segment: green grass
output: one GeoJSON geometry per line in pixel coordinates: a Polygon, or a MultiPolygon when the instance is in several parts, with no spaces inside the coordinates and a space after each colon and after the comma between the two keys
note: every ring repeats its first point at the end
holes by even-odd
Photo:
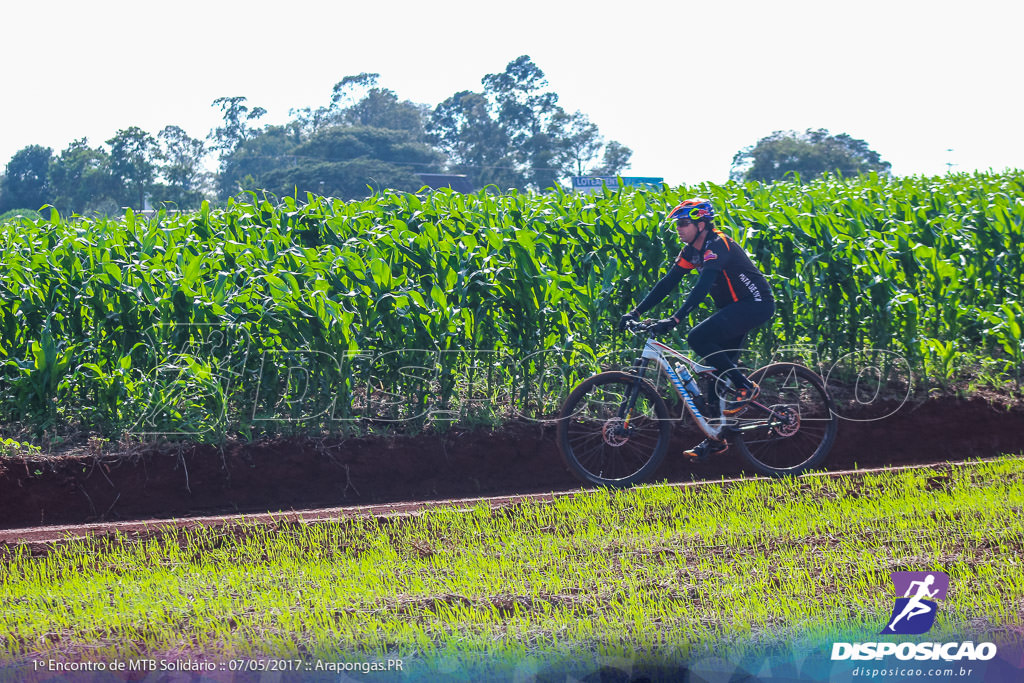
{"type": "Polygon", "coordinates": [[[589,652],[597,656],[643,656],[668,659],[833,637],[874,638],[891,612],[894,597],[889,571],[936,569],[950,574],[950,590],[930,637],[989,634],[1024,624],[1024,523],[1024,459],[1006,458],[944,469],[717,484],[682,489],[669,486],[589,492],[550,503],[464,511],[440,508],[409,518],[365,518],[329,523],[204,528],[156,535],[136,541],[121,537],[58,545],[34,556],[28,547],[11,547],[0,565],[0,644],[5,660],[48,657],[95,658],[192,653],[210,657],[273,655],[338,660],[338,655],[458,660],[461,666],[478,658],[549,659],[589,652]]]}

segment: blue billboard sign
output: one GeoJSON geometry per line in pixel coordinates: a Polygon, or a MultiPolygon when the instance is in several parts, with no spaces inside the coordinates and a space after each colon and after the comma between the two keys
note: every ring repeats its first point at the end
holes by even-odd
{"type": "Polygon", "coordinates": [[[587,193],[595,193],[600,191],[605,184],[610,188],[617,189],[619,179],[626,187],[644,187],[657,190],[663,182],[664,178],[658,177],[596,176],[583,177],[575,175],[572,179],[572,190],[587,193]]]}

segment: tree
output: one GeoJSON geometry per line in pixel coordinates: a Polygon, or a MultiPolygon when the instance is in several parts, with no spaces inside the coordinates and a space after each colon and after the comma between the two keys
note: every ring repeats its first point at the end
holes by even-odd
{"type": "Polygon", "coordinates": [[[522,55],[508,64],[504,72],[483,76],[484,94],[489,97],[492,107],[510,145],[510,156],[516,160],[522,179],[519,188],[531,187],[541,189],[556,185],[558,177],[563,170],[557,166],[558,145],[552,118],[563,110],[557,105],[558,95],[545,89],[548,84],[542,70],[533,63],[529,56],[522,55]]]}
{"type": "Polygon", "coordinates": [[[52,156],[52,149],[38,145],[29,145],[16,152],[7,164],[2,190],[3,204],[0,208],[0,212],[18,208],[37,209],[51,201],[51,190],[48,180],[49,167],[52,156]]]}
{"type": "Polygon", "coordinates": [[[101,148],[89,147],[86,137],[74,141],[55,158],[51,161],[49,174],[53,197],[52,202],[61,213],[83,215],[89,212],[108,213],[116,211],[120,205],[117,199],[122,193],[121,185],[112,177],[109,154],[101,148]]]}
{"type": "Polygon", "coordinates": [[[448,155],[450,171],[467,174],[478,186],[493,184],[500,188],[543,189],[558,185],[559,179],[568,175],[582,174],[604,148],[605,152],[605,167],[617,172],[627,165],[631,151],[615,141],[605,146],[596,126],[580,111],[568,115],[558,104],[558,95],[548,90],[544,73],[524,54],[509,63],[503,72],[483,76],[483,93],[464,91],[457,93],[435,107],[427,123],[428,139],[448,155]]]}
{"type": "Polygon", "coordinates": [[[296,142],[303,142],[323,128],[340,125],[357,126],[366,126],[411,132],[417,140],[425,141],[425,120],[430,108],[407,100],[401,102],[392,90],[375,86],[380,74],[372,73],[362,73],[354,76],[347,76],[333,86],[330,105],[326,107],[294,109],[289,112],[294,117],[291,130],[296,134],[296,142]],[[355,96],[362,90],[362,97],[355,96]]]}
{"type": "Polygon", "coordinates": [[[631,149],[614,140],[608,142],[605,147],[601,166],[592,170],[591,173],[598,176],[614,176],[621,175],[629,166],[630,160],[633,153],[631,149]]]}
{"type": "Polygon", "coordinates": [[[510,142],[506,131],[490,114],[488,101],[484,94],[461,90],[437,105],[431,114],[428,124],[428,139],[447,155],[449,162],[448,171],[465,174],[478,188],[493,183],[501,188],[518,186],[523,180],[516,170],[510,142]]]}
{"type": "Polygon", "coordinates": [[[363,72],[359,74],[346,76],[333,86],[330,104],[313,109],[309,107],[289,110],[289,115],[294,117],[290,129],[295,135],[295,142],[300,144],[323,127],[345,123],[344,111],[357,102],[354,93],[361,88],[366,90],[375,86],[380,74],[363,72]]]}
{"type": "Polygon", "coordinates": [[[562,169],[560,165],[561,144],[559,138],[557,95],[544,89],[548,85],[542,71],[524,54],[509,63],[503,72],[483,76],[483,93],[464,91],[457,93],[434,108],[427,127],[429,139],[449,155],[452,171],[465,173],[478,185],[494,184],[501,188],[545,188],[556,184],[562,169]]]}
{"type": "Polygon", "coordinates": [[[575,175],[583,176],[589,165],[599,154],[603,145],[603,139],[600,135],[597,126],[589,121],[588,117],[578,110],[570,116],[563,111],[557,112],[553,117],[553,125],[560,135],[561,145],[559,160],[562,164],[573,168],[575,175]]]}
{"type": "Polygon", "coordinates": [[[261,107],[250,108],[244,104],[247,98],[243,96],[234,97],[221,97],[214,100],[211,106],[217,106],[221,108],[224,124],[210,132],[208,137],[213,143],[212,149],[221,152],[221,157],[231,154],[241,144],[258,134],[258,130],[248,124],[257,120],[266,114],[266,110],[261,107]]]}
{"type": "Polygon", "coordinates": [[[334,86],[329,105],[289,111],[293,119],[283,126],[266,126],[262,131],[248,126],[249,115],[243,111],[242,98],[222,98],[218,101],[225,112],[225,126],[211,134],[222,150],[218,188],[221,196],[227,196],[241,189],[267,189],[279,194],[292,194],[297,186],[303,192],[328,192],[349,198],[365,196],[370,174],[380,186],[418,189],[421,184],[415,172],[441,170],[443,156],[425,144],[426,106],[400,100],[393,91],[376,86],[379,74],[362,73],[345,77],[334,86]],[[317,181],[312,173],[314,168],[330,175],[317,181]],[[346,164],[347,171],[320,163],[346,164]],[[385,162],[384,166],[368,164],[370,160],[385,162]],[[388,185],[391,178],[399,185],[388,185]]]}
{"type": "Polygon", "coordinates": [[[224,126],[211,132],[210,138],[221,153],[218,183],[221,196],[228,196],[241,188],[293,192],[295,188],[316,192],[321,188],[308,169],[316,162],[346,165],[355,175],[318,163],[315,168],[332,176],[323,180],[324,189],[346,197],[363,195],[371,159],[396,167],[373,166],[377,178],[396,178],[403,188],[411,184],[416,171],[445,171],[466,174],[476,186],[496,185],[501,189],[543,189],[557,185],[561,177],[584,171],[604,150],[603,168],[614,174],[626,167],[631,151],[617,142],[604,143],[595,126],[580,112],[569,115],[557,104],[558,96],[549,90],[543,73],[525,54],[509,63],[503,72],[482,77],[483,92],[459,91],[432,109],[400,98],[392,91],[378,86],[379,74],[368,73],[346,76],[334,86],[329,105],[290,111],[292,118],[285,126],[266,126],[262,131],[249,124],[264,113],[259,107],[250,112],[241,97],[220,98],[213,103],[224,111],[224,126]],[[380,130],[402,133],[382,146],[380,130]]]}
{"type": "Polygon", "coordinates": [[[489,74],[483,77],[484,93],[490,97],[500,122],[506,129],[513,144],[524,144],[530,137],[544,131],[549,116],[559,111],[557,94],[543,90],[548,85],[543,72],[527,55],[522,55],[508,64],[503,72],[496,74],[489,74]]]}
{"type": "Polygon", "coordinates": [[[217,187],[219,196],[226,198],[244,189],[261,189],[259,182],[270,172],[281,168],[294,166],[297,162],[295,151],[298,146],[294,132],[288,126],[266,126],[263,131],[242,142],[230,153],[221,158],[220,172],[217,178],[217,187]]]}
{"type": "Polygon", "coordinates": [[[371,88],[363,98],[344,111],[343,121],[349,125],[408,131],[414,139],[421,141],[425,140],[425,118],[428,107],[407,101],[399,101],[396,94],[390,90],[379,88],[371,88]]]}
{"type": "Polygon", "coordinates": [[[123,189],[120,199],[125,206],[134,204],[138,210],[144,207],[146,198],[153,188],[156,174],[156,162],[159,149],[156,139],[147,132],[138,127],[133,126],[126,129],[119,130],[115,136],[106,142],[110,147],[110,167],[112,175],[121,185],[123,189]]]}
{"type": "Polygon", "coordinates": [[[416,141],[410,132],[362,126],[345,127],[333,126],[322,130],[294,151],[293,163],[279,166],[256,179],[262,187],[280,195],[290,195],[297,191],[300,196],[306,192],[329,195],[349,199],[365,197],[368,193],[368,186],[375,189],[390,188],[412,192],[423,186],[416,173],[422,171],[437,170],[443,162],[443,156],[425,144],[416,141]]]}
{"type": "Polygon", "coordinates": [[[881,160],[880,154],[870,149],[864,140],[853,138],[847,134],[831,135],[824,129],[809,129],[803,133],[792,131],[776,131],[758,141],[755,145],[744,148],[733,157],[731,175],[732,179],[765,182],[784,180],[788,174],[798,173],[805,181],[829,172],[837,172],[846,175],[855,175],[872,171],[888,174],[892,164],[881,160]]]}
{"type": "Polygon", "coordinates": [[[202,163],[206,155],[205,142],[191,137],[179,126],[167,126],[157,135],[161,148],[158,155],[160,161],[159,170],[167,185],[161,189],[159,200],[175,203],[181,209],[198,207],[203,197],[202,189],[206,179],[206,174],[203,170],[202,163]]]}
{"type": "Polygon", "coordinates": [[[333,86],[330,109],[335,111],[345,109],[356,101],[352,93],[359,88],[369,89],[375,87],[379,78],[379,73],[363,72],[359,74],[346,76],[333,86]]]}
{"type": "Polygon", "coordinates": [[[407,164],[413,166],[436,166],[443,160],[440,154],[426,145],[416,142],[413,135],[407,131],[361,126],[342,127],[338,126],[326,129],[313,136],[309,141],[295,150],[297,157],[315,157],[330,161],[341,161],[362,157],[377,159],[391,163],[407,164]]]}

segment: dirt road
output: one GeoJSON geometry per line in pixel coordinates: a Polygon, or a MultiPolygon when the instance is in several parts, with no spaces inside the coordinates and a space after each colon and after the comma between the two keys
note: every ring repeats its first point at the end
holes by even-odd
{"type": "MultiPolygon", "coordinates": [[[[389,514],[437,500],[500,501],[528,494],[565,495],[580,486],[558,458],[554,426],[522,421],[511,423],[499,430],[451,430],[445,434],[329,440],[295,439],[218,447],[189,444],[163,444],[142,452],[0,458],[0,516],[1,542],[16,542],[36,533],[51,538],[76,525],[90,524],[91,534],[124,522],[177,519],[175,524],[204,523],[229,516],[280,513],[285,518],[331,517],[341,514],[389,514]]],[[[885,419],[862,422],[841,420],[836,444],[826,464],[833,471],[966,460],[1024,451],[1024,409],[994,408],[984,401],[943,399],[909,404],[885,419]]],[[[673,484],[744,475],[740,458],[728,452],[706,464],[690,465],[674,455],[700,439],[694,430],[680,427],[657,477],[673,484]]]]}

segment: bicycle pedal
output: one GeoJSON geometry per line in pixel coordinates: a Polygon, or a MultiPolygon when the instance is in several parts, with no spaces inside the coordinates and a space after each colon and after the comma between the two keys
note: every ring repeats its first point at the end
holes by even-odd
{"type": "Polygon", "coordinates": [[[751,388],[743,388],[737,391],[735,396],[732,401],[727,402],[727,406],[723,411],[724,415],[734,417],[743,413],[750,405],[752,401],[759,397],[760,393],[760,389],[757,384],[753,384],[751,388]]]}
{"type": "Polygon", "coordinates": [[[712,456],[728,450],[729,446],[728,442],[724,440],[720,441],[715,441],[707,439],[698,445],[683,452],[683,456],[691,463],[701,463],[705,462],[712,456]]]}

